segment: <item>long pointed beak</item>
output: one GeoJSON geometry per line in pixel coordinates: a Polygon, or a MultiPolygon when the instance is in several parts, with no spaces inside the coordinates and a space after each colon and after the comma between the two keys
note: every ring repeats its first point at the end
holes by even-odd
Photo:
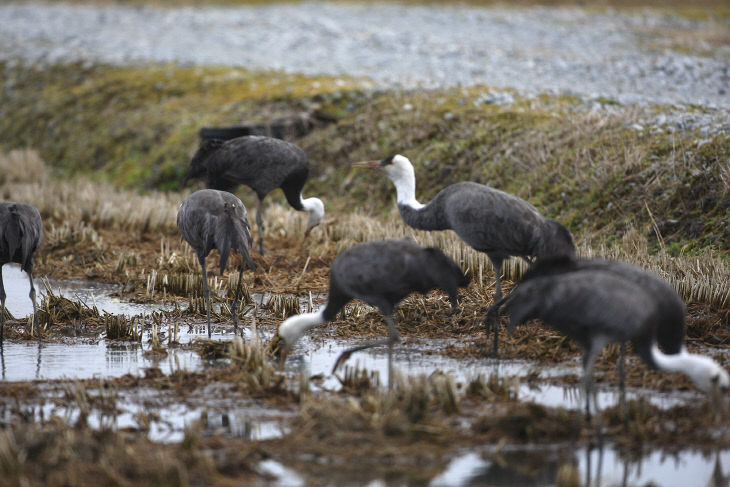
{"type": "Polygon", "coordinates": [[[365,168],[372,169],[379,168],[380,166],[380,161],[363,161],[359,162],[351,163],[351,167],[360,168],[365,168]]]}
{"type": "Polygon", "coordinates": [[[284,369],[286,360],[289,353],[289,347],[287,346],[282,346],[280,354],[280,358],[279,371],[283,371],[284,369]]]}

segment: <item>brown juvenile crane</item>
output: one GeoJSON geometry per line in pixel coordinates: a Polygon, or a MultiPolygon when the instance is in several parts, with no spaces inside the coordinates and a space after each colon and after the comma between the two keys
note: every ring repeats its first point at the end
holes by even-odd
{"type": "Polygon", "coordinates": [[[42,222],[39,210],[30,204],[14,202],[0,202],[0,300],[1,304],[0,315],[0,344],[4,338],[4,326],[6,294],[2,277],[2,266],[7,263],[18,263],[28,276],[30,284],[30,291],[29,296],[33,304],[33,318],[39,342],[42,340],[38,320],[36,302],[36,294],[33,279],[34,255],[42,241],[42,222]]]}
{"type": "Polygon", "coordinates": [[[305,232],[305,237],[321,222],[324,215],[324,205],[319,198],[302,198],[302,189],[309,175],[309,167],[306,155],[303,150],[295,145],[280,139],[262,136],[243,136],[229,140],[210,139],[203,141],[192,159],[183,181],[183,185],[191,178],[204,178],[209,188],[227,191],[233,191],[238,185],[243,184],[253,189],[259,200],[256,216],[259,236],[259,251],[263,256],[263,233],[262,204],[266,195],[277,188],[281,188],[289,204],[296,210],[308,212],[308,220],[305,232]]]}
{"type": "Polygon", "coordinates": [[[177,223],[185,240],[189,243],[196,253],[201,267],[206,305],[208,338],[211,337],[210,319],[211,307],[205,260],[212,249],[217,249],[220,257],[219,262],[220,274],[223,275],[231,250],[236,250],[242,255],[243,261],[240,266],[238,280],[231,309],[235,332],[238,324],[237,307],[245,262],[254,272],[256,268],[248,253],[252,242],[246,209],[241,200],[231,193],[210,189],[203,189],[192,194],[181,204],[177,217],[177,223]]]}
{"type": "Polygon", "coordinates": [[[375,161],[355,163],[354,167],[376,168],[382,170],[395,185],[399,211],[404,221],[413,228],[424,230],[453,230],[465,242],[476,250],[487,254],[495,270],[496,278],[495,302],[502,298],[501,278],[503,261],[511,256],[518,256],[529,260],[560,255],[574,255],[575,247],[571,234],[565,227],[556,221],[543,217],[534,206],[518,197],[484,185],[472,182],[461,182],[450,185],[443,189],[426,205],[419,203],[415,196],[415,173],[410,160],[400,154],[387,157],[379,162],[375,161]]]}

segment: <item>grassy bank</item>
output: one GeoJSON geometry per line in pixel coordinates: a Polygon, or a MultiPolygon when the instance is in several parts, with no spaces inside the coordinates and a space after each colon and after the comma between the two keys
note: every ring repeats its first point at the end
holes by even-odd
{"type": "MultiPolygon", "coordinates": [[[[665,127],[647,125],[646,120],[670,108],[629,109],[605,100],[596,112],[584,101],[568,97],[515,98],[509,105],[493,103],[490,87],[385,92],[366,89],[364,82],[335,78],[309,78],[278,73],[252,73],[241,69],[156,66],[125,68],[74,65],[37,68],[4,65],[0,107],[0,150],[34,147],[55,173],[67,176],[84,175],[94,180],[140,190],[179,190],[179,180],[198,142],[198,130],[203,126],[227,126],[247,121],[260,122],[305,111],[337,122],[319,127],[296,142],[308,152],[315,171],[304,192],[324,198],[331,217],[357,209],[376,216],[393,211],[393,187],[382,176],[349,169],[354,160],[377,159],[397,151],[411,158],[416,168],[419,199],[427,202],[443,186],[463,179],[487,183],[528,199],[544,213],[565,223],[581,241],[588,240],[592,246],[615,243],[631,228],[647,236],[652,250],[667,249],[671,254],[712,252],[724,258],[730,257],[730,196],[730,139],[725,135],[710,136],[694,131],[669,132],[665,127]]],[[[255,204],[248,191],[240,190],[246,204],[255,204]]]]}

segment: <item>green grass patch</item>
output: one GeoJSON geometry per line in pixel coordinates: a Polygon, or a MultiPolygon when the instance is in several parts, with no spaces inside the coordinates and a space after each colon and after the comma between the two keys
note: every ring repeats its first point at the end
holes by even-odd
{"type": "MultiPolygon", "coordinates": [[[[159,65],[124,68],[102,66],[62,65],[43,68],[2,66],[4,83],[0,96],[0,149],[32,147],[58,172],[69,175],[82,173],[126,187],[175,190],[197,144],[201,126],[237,124],[243,121],[267,121],[278,116],[306,111],[324,112],[337,121],[295,141],[307,151],[314,170],[304,194],[322,196],[330,216],[356,208],[376,215],[394,208],[394,187],[380,174],[351,168],[349,163],[401,152],[413,161],[417,173],[417,197],[425,203],[447,184],[467,180],[489,184],[529,200],[545,214],[562,222],[581,238],[590,238],[593,244],[611,243],[632,227],[644,230],[655,250],[664,247],[675,253],[700,253],[708,249],[729,258],[730,198],[730,139],[724,135],[709,137],[690,131],[678,133],[632,128],[642,113],[613,106],[605,112],[591,112],[581,100],[568,96],[519,98],[505,107],[489,102],[490,87],[400,91],[367,90],[363,82],[332,77],[308,77],[272,72],[252,72],[236,68],[159,65]]],[[[246,204],[254,204],[249,191],[241,189],[246,204]]]]}

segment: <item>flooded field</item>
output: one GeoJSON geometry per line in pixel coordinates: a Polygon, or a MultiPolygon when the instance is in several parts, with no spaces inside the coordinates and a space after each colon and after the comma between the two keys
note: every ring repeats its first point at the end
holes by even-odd
{"type": "MultiPolygon", "coordinates": [[[[198,345],[208,340],[203,318],[179,326],[176,343],[156,352],[151,344],[153,330],[143,325],[141,341],[107,340],[102,332],[95,336],[53,338],[39,345],[33,340],[6,340],[2,350],[2,373],[7,393],[15,382],[19,390],[35,390],[4,395],[0,408],[0,418],[9,424],[16,416],[43,423],[55,417],[74,425],[82,419],[91,429],[144,432],[151,441],[167,444],[182,442],[193,426],[205,437],[236,439],[265,445],[286,440],[299,413],[295,403],[245,391],[230,383],[197,379],[199,385],[181,388],[169,385],[186,374],[218,374],[227,370],[232,360],[223,356],[205,359],[198,345]],[[16,399],[26,395],[21,405],[16,399]]],[[[309,454],[275,456],[255,462],[254,470],[269,485],[305,485],[335,482],[340,485],[430,485],[435,486],[518,485],[726,485],[730,469],[730,450],[726,447],[670,445],[668,449],[625,450],[605,436],[587,440],[576,429],[572,440],[484,443],[447,449],[427,474],[416,474],[410,466],[396,475],[364,466],[339,469],[337,459],[303,467],[309,454]]],[[[457,348],[474,338],[432,338],[410,337],[395,347],[392,357],[397,377],[447,377],[459,395],[478,377],[502,377],[519,402],[578,411],[582,403],[576,380],[580,375],[579,359],[552,365],[523,360],[501,360],[441,353],[447,348],[457,348]]],[[[378,348],[354,355],[334,376],[331,369],[341,351],[364,340],[335,337],[331,328],[325,327],[302,339],[287,362],[284,373],[288,378],[308,377],[309,396],[353,394],[347,373],[366,377],[370,387],[388,389],[388,352],[378,348]]],[[[38,285],[43,295],[45,289],[98,308],[102,312],[140,318],[173,310],[171,303],[135,303],[117,297],[119,287],[79,281],[49,281],[38,285]]],[[[694,389],[662,391],[630,387],[627,398],[663,409],[690,406],[706,399],[694,389]]],[[[14,266],[5,266],[3,274],[8,295],[8,309],[17,318],[31,313],[26,276],[14,266]]],[[[603,409],[618,404],[618,390],[610,385],[599,386],[598,402],[603,409]]],[[[453,427],[487,411],[495,406],[477,404],[461,408],[453,427]]],[[[231,325],[216,323],[212,340],[222,343],[235,339],[231,325]]],[[[262,324],[256,328],[256,338],[266,342],[275,334],[275,326],[262,324]]],[[[173,330],[164,325],[154,330],[162,344],[173,330]]],[[[251,326],[245,326],[243,334],[246,341],[254,339],[251,326]]],[[[727,435],[730,427],[726,422],[719,427],[718,435],[727,435]]],[[[244,316],[244,325],[250,325],[253,318],[244,316]]]]}

